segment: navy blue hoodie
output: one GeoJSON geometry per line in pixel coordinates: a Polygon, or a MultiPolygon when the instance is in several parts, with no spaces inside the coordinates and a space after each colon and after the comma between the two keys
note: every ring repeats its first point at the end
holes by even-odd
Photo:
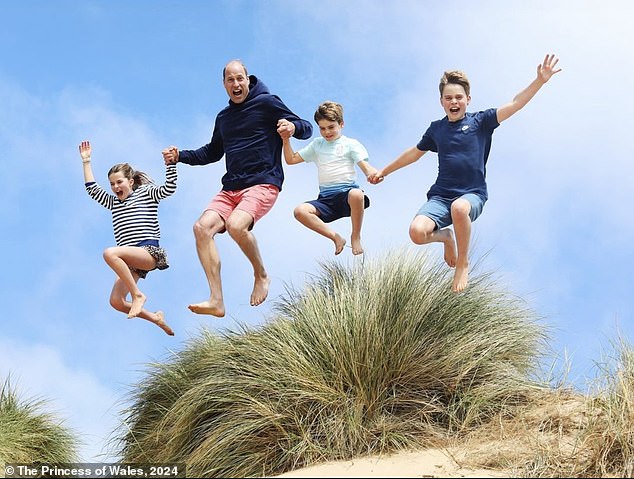
{"type": "Polygon", "coordinates": [[[312,135],[312,126],[309,122],[298,117],[284,104],[278,96],[271,94],[266,86],[254,76],[250,75],[249,93],[244,102],[237,104],[230,100],[228,106],[218,113],[210,143],[196,150],[183,150],[179,152],[179,162],[191,165],[204,165],[219,161],[225,154],[226,172],[222,179],[223,190],[240,190],[259,184],[272,184],[281,190],[284,177],[281,159],[282,151],[282,141],[277,131],[277,123],[279,119],[286,119],[295,125],[294,137],[298,139],[309,139],[312,135]]]}

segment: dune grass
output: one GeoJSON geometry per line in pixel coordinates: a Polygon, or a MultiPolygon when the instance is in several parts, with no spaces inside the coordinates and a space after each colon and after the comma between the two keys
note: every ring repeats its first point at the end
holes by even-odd
{"type": "MultiPolygon", "coordinates": [[[[69,463],[76,460],[76,450],[78,442],[73,432],[68,428],[53,414],[44,410],[47,402],[41,399],[31,400],[24,400],[19,397],[15,389],[10,385],[10,378],[6,378],[0,388],[0,466],[9,463],[33,463],[38,462],[52,464],[69,463]]],[[[0,467],[0,473],[4,473],[4,467],[0,467]]]]}
{"type": "Polygon", "coordinates": [[[185,462],[189,475],[204,477],[247,477],[272,475],[325,460],[335,460],[425,446],[465,433],[509,407],[525,403],[543,387],[534,377],[547,342],[544,328],[524,303],[504,290],[490,275],[473,275],[468,290],[457,295],[450,292],[451,271],[420,252],[401,251],[349,266],[329,261],[299,289],[291,288],[276,304],[273,315],[264,326],[216,334],[204,331],[164,363],[149,364],[147,374],[132,391],[118,445],[123,460],[133,462],[185,462]]]}

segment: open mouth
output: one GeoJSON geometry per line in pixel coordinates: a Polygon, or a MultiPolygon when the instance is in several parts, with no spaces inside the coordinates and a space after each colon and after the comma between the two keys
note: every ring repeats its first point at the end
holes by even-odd
{"type": "Polygon", "coordinates": [[[459,112],[460,110],[460,108],[458,107],[451,107],[450,110],[451,113],[455,113],[454,114],[459,112]]]}

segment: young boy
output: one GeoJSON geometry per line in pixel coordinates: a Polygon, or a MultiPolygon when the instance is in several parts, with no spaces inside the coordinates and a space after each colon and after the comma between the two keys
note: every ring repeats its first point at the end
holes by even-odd
{"type": "Polygon", "coordinates": [[[333,241],[335,245],[335,255],[340,254],[346,243],[345,239],[325,225],[343,217],[351,217],[352,228],[351,237],[352,254],[357,255],[362,254],[361,232],[364,210],[370,203],[369,199],[360,188],[356,181],[356,172],[353,165],[357,164],[368,178],[378,171],[368,163],[368,153],[364,146],[358,141],[342,135],[344,125],[343,108],[340,104],[330,101],[320,104],[313,117],[319,127],[321,138],[316,138],[308,145],[297,152],[291,148],[289,135],[282,135],[284,157],[287,164],[291,165],[303,162],[315,162],[318,168],[319,194],[317,199],[300,204],[294,211],[295,218],[306,227],[333,241]]]}
{"type": "Polygon", "coordinates": [[[472,222],[479,216],[488,197],[486,181],[486,164],[490,149],[493,131],[502,122],[524,107],[550,78],[562,69],[554,69],[559,61],[554,55],[546,55],[544,62],[537,67],[537,77],[509,103],[499,107],[473,113],[465,112],[471,99],[469,81],[462,71],[445,72],[440,82],[440,101],[446,115],[442,120],[433,121],[417,145],[406,150],[396,159],[368,179],[371,184],[378,184],[389,174],[420,159],[428,150],[438,153],[438,178],[427,194],[428,201],[419,210],[410,226],[409,232],[411,240],[418,245],[441,241],[444,246],[444,259],[449,266],[455,268],[452,290],[457,293],[464,290],[468,282],[468,254],[472,222]],[[453,224],[454,231],[447,227],[453,224]]]}

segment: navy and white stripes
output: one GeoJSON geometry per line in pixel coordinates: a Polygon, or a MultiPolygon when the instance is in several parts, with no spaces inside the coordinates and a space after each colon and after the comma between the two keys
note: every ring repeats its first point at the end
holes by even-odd
{"type": "Polygon", "coordinates": [[[123,201],[106,191],[95,182],[86,183],[86,190],[90,197],[112,212],[112,219],[115,239],[117,246],[137,246],[140,242],[150,240],[158,241],[160,237],[160,231],[158,219],[158,205],[161,200],[173,194],[176,190],[177,171],[175,165],[167,165],[166,170],[166,180],[163,185],[145,184],[140,186],[135,190],[123,201]]]}

